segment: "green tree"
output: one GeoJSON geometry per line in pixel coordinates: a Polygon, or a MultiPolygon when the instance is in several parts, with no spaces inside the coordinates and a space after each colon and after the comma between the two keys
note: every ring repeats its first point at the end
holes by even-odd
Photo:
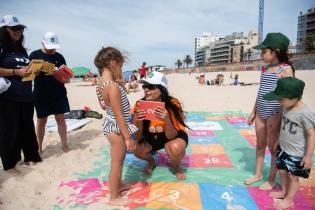
{"type": "Polygon", "coordinates": [[[178,68],[180,68],[183,64],[181,60],[179,59],[175,62],[175,66],[178,68]]]}
{"type": "Polygon", "coordinates": [[[189,56],[191,55],[186,55],[184,60],[183,61],[186,65],[188,69],[188,66],[193,63],[191,62],[193,61],[191,57],[189,56]]]}
{"type": "Polygon", "coordinates": [[[249,61],[251,57],[251,55],[253,51],[251,48],[248,48],[246,51],[248,59],[249,61]]]}
{"type": "Polygon", "coordinates": [[[315,36],[309,36],[311,37],[306,37],[305,42],[305,50],[309,52],[314,51],[315,49],[315,36]]]}

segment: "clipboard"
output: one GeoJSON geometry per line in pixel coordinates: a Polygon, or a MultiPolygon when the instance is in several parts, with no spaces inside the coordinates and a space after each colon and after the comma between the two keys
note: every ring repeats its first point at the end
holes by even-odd
{"type": "Polygon", "coordinates": [[[144,111],[146,116],[145,115],[145,120],[153,120],[151,121],[157,120],[161,120],[154,115],[154,110],[156,107],[160,107],[165,108],[165,104],[164,102],[148,101],[141,100],[137,103],[138,109],[139,109],[144,111]]]}

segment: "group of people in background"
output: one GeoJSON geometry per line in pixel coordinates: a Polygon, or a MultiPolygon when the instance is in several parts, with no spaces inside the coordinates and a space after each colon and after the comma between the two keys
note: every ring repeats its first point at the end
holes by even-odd
{"type": "Polygon", "coordinates": [[[14,169],[16,165],[21,159],[21,152],[23,152],[24,160],[25,164],[32,165],[42,160],[40,155],[43,151],[43,141],[45,133],[45,126],[47,122],[47,117],[51,115],[55,115],[62,144],[62,149],[66,152],[70,151],[67,142],[67,129],[64,116],[65,113],[70,111],[65,85],[56,80],[53,76],[40,72],[36,77],[34,81],[34,88],[32,88],[32,81],[22,81],[23,78],[29,76],[31,72],[29,70],[30,64],[33,59],[39,59],[54,64],[56,69],[66,64],[64,57],[56,51],[60,46],[58,38],[56,34],[52,32],[46,32],[41,41],[42,48],[35,51],[28,55],[27,51],[24,45],[25,38],[24,31],[27,27],[19,21],[18,17],[11,15],[7,15],[1,18],[0,33],[0,77],[8,81],[9,86],[5,91],[1,91],[0,98],[0,155],[4,170],[14,169]],[[35,106],[37,117],[36,130],[33,119],[35,106]]]}
{"type": "MultiPolygon", "coordinates": [[[[150,175],[158,164],[151,154],[164,148],[170,160],[172,171],[179,181],[186,179],[186,173],[180,166],[186,152],[186,148],[189,142],[183,109],[180,102],[169,94],[167,78],[161,72],[151,72],[147,75],[145,63],[140,67],[140,81],[144,95],[135,105],[131,122],[131,107],[127,98],[125,85],[122,81],[122,68],[126,58],[120,51],[112,47],[102,47],[95,57],[94,62],[99,72],[100,76],[96,90],[99,102],[107,114],[103,126],[103,131],[109,142],[110,148],[111,163],[109,177],[110,202],[114,205],[126,205],[129,201],[121,196],[123,191],[131,187],[121,182],[123,166],[126,151],[132,152],[137,157],[148,162],[143,172],[150,175]],[[163,102],[165,106],[157,106],[154,110],[154,114],[157,120],[146,120],[144,111],[139,108],[138,104],[140,100],[147,101],[163,102]]],[[[276,173],[280,172],[281,182],[281,191],[269,193],[271,197],[281,199],[275,204],[275,208],[284,209],[294,205],[294,197],[299,188],[299,177],[309,178],[315,144],[315,114],[302,101],[304,82],[296,78],[294,68],[289,60],[288,53],[289,39],[281,33],[269,33],[264,41],[254,48],[262,50],[263,61],[268,65],[262,70],[257,98],[247,123],[251,125],[255,122],[257,140],[256,155],[256,167],[254,176],[244,181],[247,186],[263,180],[263,168],[265,153],[267,146],[271,154],[271,166],[267,181],[260,186],[260,190],[272,190],[276,184],[276,173]]],[[[48,116],[54,115],[57,122],[63,150],[68,153],[67,130],[64,114],[70,111],[65,85],[56,80],[53,76],[41,72],[35,77],[33,90],[31,81],[23,82],[22,78],[29,75],[29,65],[33,59],[40,59],[54,64],[56,68],[66,64],[64,57],[55,50],[60,47],[57,35],[51,32],[47,32],[41,41],[43,47],[28,55],[24,43],[24,37],[23,33],[26,26],[20,23],[17,17],[10,15],[6,15],[1,19],[0,36],[0,76],[9,82],[10,87],[0,94],[0,154],[4,170],[14,169],[16,165],[21,159],[21,150],[24,155],[24,163],[31,165],[42,160],[40,155],[43,151],[43,140],[48,116]],[[34,106],[37,116],[36,130],[33,122],[34,106]]],[[[135,75],[130,82],[128,90],[133,89],[138,85],[135,75]]],[[[204,74],[199,77],[199,83],[206,83],[204,74]]],[[[238,81],[238,76],[233,78],[238,81]]]]}

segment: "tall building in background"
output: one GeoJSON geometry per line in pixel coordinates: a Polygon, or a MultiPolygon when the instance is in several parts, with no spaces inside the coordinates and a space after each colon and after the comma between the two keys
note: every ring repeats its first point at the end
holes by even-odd
{"type": "Polygon", "coordinates": [[[244,36],[243,32],[233,32],[233,33],[202,47],[197,50],[196,53],[195,66],[203,66],[213,64],[220,64],[240,62],[254,58],[257,59],[253,55],[255,54],[252,47],[258,44],[258,29],[250,30],[247,36],[244,36]]]}
{"type": "Polygon", "coordinates": [[[209,32],[204,32],[202,36],[200,37],[195,38],[195,66],[202,65],[204,65],[204,63],[203,61],[205,57],[205,53],[204,48],[205,46],[209,46],[210,44],[215,42],[215,41],[219,40],[219,37],[215,36],[213,33],[209,32]]]}
{"type": "Polygon", "coordinates": [[[313,42],[313,47],[315,44],[315,7],[312,8],[310,8],[304,15],[301,10],[299,17],[298,15],[297,37],[297,41],[296,48],[297,52],[303,52],[307,51],[310,46],[310,42],[313,42]]]}

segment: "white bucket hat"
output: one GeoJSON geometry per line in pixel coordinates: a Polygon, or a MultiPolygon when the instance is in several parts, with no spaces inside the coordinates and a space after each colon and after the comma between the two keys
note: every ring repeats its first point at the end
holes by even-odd
{"type": "Polygon", "coordinates": [[[161,85],[167,89],[168,88],[167,83],[168,83],[166,78],[164,74],[160,72],[150,72],[147,77],[148,78],[143,79],[138,82],[143,83],[147,83],[155,85],[161,85]]]}
{"type": "Polygon", "coordinates": [[[19,19],[15,16],[11,15],[7,15],[3,16],[1,20],[0,27],[7,26],[11,27],[16,26],[20,26],[26,28],[26,26],[20,23],[19,19]]]}
{"type": "Polygon", "coordinates": [[[54,32],[47,32],[42,39],[42,43],[46,49],[59,49],[60,47],[60,45],[58,37],[54,32]]]}

